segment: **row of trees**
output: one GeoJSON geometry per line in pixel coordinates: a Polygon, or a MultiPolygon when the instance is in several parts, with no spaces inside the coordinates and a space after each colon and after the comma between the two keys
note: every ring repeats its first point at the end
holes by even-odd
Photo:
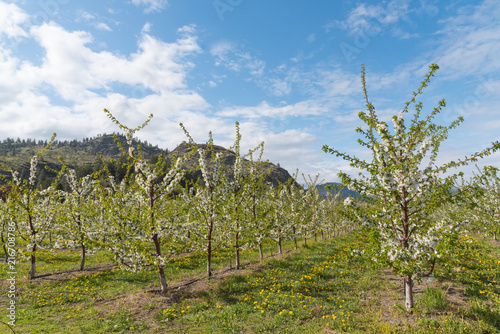
{"type": "Polygon", "coordinates": [[[207,144],[202,148],[197,146],[188,135],[191,152],[175,159],[170,166],[161,155],[155,165],[144,160],[140,150],[131,143],[134,135],[148,123],[151,117],[138,128],[130,128],[121,124],[106,110],[108,116],[125,132],[126,146],[117,139],[119,148],[127,158],[122,167],[128,171],[122,182],[117,182],[105,163],[102,170],[80,177],[61,160],[63,168],[57,172],[56,185],[63,177],[70,186],[67,192],[54,186],[44,189],[37,187],[37,164],[40,156],[50,147],[53,137],[46,147],[31,159],[29,179],[22,180],[16,170],[10,170],[12,177],[10,195],[0,205],[2,212],[2,244],[6,246],[5,229],[11,221],[16,223],[16,234],[25,245],[20,251],[22,258],[29,259],[31,264],[28,278],[36,278],[36,258],[40,249],[73,248],[80,249],[81,255],[80,270],[84,270],[86,255],[99,249],[108,250],[119,265],[128,270],[141,270],[154,268],[158,272],[161,290],[167,290],[167,280],[164,269],[166,263],[185,251],[200,251],[207,255],[207,277],[212,275],[212,256],[214,249],[221,247],[234,249],[236,269],[241,268],[240,250],[258,248],[263,259],[263,245],[266,240],[275,240],[279,254],[283,252],[282,241],[294,239],[296,248],[298,238],[306,239],[321,233],[330,235],[351,226],[352,222],[344,213],[344,205],[337,195],[322,199],[316,186],[317,178],[307,180],[307,191],[293,179],[276,187],[266,181],[266,173],[261,159],[264,146],[263,142],[243,157],[240,153],[241,136],[236,122],[236,140],[231,149],[237,154],[234,163],[228,167],[223,161],[224,155],[215,152],[211,133],[207,144]],[[180,187],[185,172],[184,163],[192,156],[197,156],[202,178],[180,187]]]}

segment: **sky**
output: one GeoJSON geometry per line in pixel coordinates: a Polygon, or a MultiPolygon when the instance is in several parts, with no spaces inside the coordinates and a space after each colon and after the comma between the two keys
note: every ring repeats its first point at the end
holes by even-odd
{"type": "MultiPolygon", "coordinates": [[[[56,131],[58,140],[80,139],[120,131],[103,113],[104,107],[128,127],[139,126],[151,112],[155,117],[135,136],[170,151],[187,138],[178,123],[183,123],[196,142],[205,143],[211,130],[216,144],[228,147],[235,141],[235,121],[240,123],[243,153],[265,141],[264,158],[288,170],[314,176],[319,173],[324,182],[338,181],[338,171],[354,172],[347,162],[321,151],[324,144],[371,161],[370,153],[359,146],[355,129],[363,124],[357,116],[360,111],[366,110],[360,77],[361,65],[365,63],[368,94],[381,119],[389,122],[399,112],[423,79],[432,63],[441,67],[421,97],[424,116],[444,98],[448,104],[435,121],[445,126],[461,115],[464,121],[441,146],[438,162],[443,163],[478,152],[500,138],[500,2],[496,0],[474,1],[434,1],[266,0],[36,0],[0,1],[0,137],[48,139],[56,131]]],[[[478,162],[478,166],[500,164],[498,152],[478,162]]],[[[470,176],[476,167],[470,166],[463,170],[470,176]]]]}

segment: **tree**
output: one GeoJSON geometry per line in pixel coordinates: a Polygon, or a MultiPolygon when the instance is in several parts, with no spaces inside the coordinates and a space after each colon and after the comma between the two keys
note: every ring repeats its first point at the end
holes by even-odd
{"type": "Polygon", "coordinates": [[[232,179],[227,181],[223,186],[227,189],[224,191],[228,196],[227,200],[226,221],[226,227],[234,236],[235,262],[236,271],[237,270],[241,269],[240,254],[242,240],[242,236],[247,229],[248,225],[244,217],[244,210],[246,198],[247,188],[245,185],[243,177],[243,163],[242,158],[240,155],[240,146],[241,136],[239,130],[239,123],[236,121],[236,138],[233,148],[236,156],[233,166],[232,179]]]}
{"type": "Polygon", "coordinates": [[[269,231],[270,237],[275,240],[278,246],[278,252],[281,256],[283,252],[282,242],[284,239],[288,239],[295,235],[292,231],[292,216],[290,208],[288,187],[293,179],[289,179],[287,183],[281,184],[277,187],[270,187],[270,188],[266,197],[269,199],[269,204],[272,208],[268,217],[271,221],[270,223],[271,227],[269,231]]]}
{"type": "Polygon", "coordinates": [[[249,159],[249,173],[245,184],[249,198],[248,205],[244,208],[246,212],[245,215],[247,221],[249,232],[252,236],[249,241],[248,245],[255,244],[258,246],[260,258],[260,262],[264,259],[263,249],[263,241],[269,236],[270,224],[271,220],[268,217],[272,206],[268,199],[265,195],[271,186],[265,183],[265,175],[262,168],[263,164],[261,162],[264,146],[264,142],[261,142],[257,147],[249,151],[248,155],[249,159]],[[259,155],[257,161],[254,161],[253,154],[257,151],[259,151],[259,155]]]}
{"type": "MultiPolygon", "coordinates": [[[[143,159],[141,151],[136,152],[132,142],[134,133],[145,127],[151,119],[153,114],[141,125],[135,128],[130,128],[120,123],[108,110],[104,109],[108,117],[124,131],[128,146],[128,150],[124,149],[117,136],[113,135],[122,153],[127,155],[135,168],[136,174],[134,180],[137,187],[136,197],[139,203],[131,220],[136,219],[139,225],[139,235],[131,245],[136,254],[131,258],[142,265],[152,265],[156,267],[159,275],[161,291],[166,292],[167,286],[164,268],[165,263],[179,252],[180,243],[178,231],[179,223],[171,207],[168,198],[182,179],[184,172],[180,166],[186,157],[177,158],[168,173],[161,179],[161,173],[164,169],[164,160],[160,157],[155,167],[150,167],[143,159]],[[151,241],[155,252],[144,246],[147,241],[151,241]]],[[[125,256],[131,256],[123,252],[119,253],[125,256]]]]}
{"type": "Polygon", "coordinates": [[[359,118],[367,125],[368,129],[357,128],[356,132],[360,133],[365,139],[358,139],[358,143],[372,152],[372,161],[365,161],[324,145],[323,150],[349,161],[351,166],[363,170],[358,179],[354,178],[343,172],[339,173],[342,183],[374,201],[375,212],[363,215],[364,225],[374,227],[377,236],[378,254],[383,261],[392,268],[395,274],[404,277],[406,298],[405,303],[408,312],[413,308],[413,282],[431,274],[442,251],[443,240],[447,234],[458,233],[455,223],[447,221],[434,221],[428,217],[428,213],[441,202],[446,201],[452,194],[450,187],[457,175],[440,178],[449,168],[462,166],[492,153],[500,148],[500,143],[496,142],[490,147],[463,159],[436,167],[436,162],[440,145],[448,136],[448,131],[456,127],[464,120],[460,117],[447,126],[435,124],[434,119],[446,105],[445,100],[441,100],[436,108],[425,117],[421,119],[422,102],[417,102],[417,98],[428,84],[439,67],[433,63],[428,73],[418,89],[404,106],[400,113],[392,117],[395,130],[391,133],[386,122],[379,120],[374,107],[369,101],[366,86],[364,65],[361,77],[367,112],[359,112],[359,118]],[[404,123],[411,104],[416,108],[410,123],[404,123]],[[427,167],[421,167],[427,161],[427,167]]]}
{"type": "Polygon", "coordinates": [[[36,171],[39,157],[48,149],[55,137],[55,132],[51,139],[45,147],[37,154],[33,156],[30,162],[30,166],[29,179],[21,180],[17,171],[10,169],[12,176],[11,186],[13,190],[10,205],[12,205],[12,214],[16,222],[18,228],[18,232],[21,238],[26,241],[27,245],[25,250],[20,251],[21,254],[30,259],[30,270],[28,275],[28,279],[34,279],[36,275],[36,256],[39,249],[44,247],[42,242],[50,230],[56,210],[57,202],[53,195],[53,186],[41,191],[37,191],[36,186],[36,171]]]}
{"type": "MultiPolygon", "coordinates": [[[[232,179],[229,179],[224,186],[228,189],[224,192],[228,194],[226,210],[227,214],[226,227],[234,236],[234,245],[237,270],[241,268],[240,251],[243,247],[250,246],[251,240],[249,237],[252,233],[251,228],[256,225],[257,213],[257,187],[260,180],[256,176],[255,163],[253,160],[253,153],[260,148],[262,156],[263,142],[253,149],[248,152],[251,159],[250,163],[244,163],[243,158],[240,154],[240,146],[241,136],[239,130],[239,123],[236,121],[236,139],[234,145],[230,148],[234,150],[236,156],[232,169],[232,179]],[[244,177],[243,169],[249,166],[249,175],[244,177]],[[249,214],[249,208],[251,213],[249,214]]],[[[262,255],[262,246],[260,243],[261,257],[262,255]]]]}
{"type": "Polygon", "coordinates": [[[81,252],[80,272],[84,270],[86,255],[90,247],[99,236],[98,230],[95,225],[98,217],[100,213],[97,209],[99,204],[94,200],[95,186],[95,181],[91,175],[78,179],[74,169],[69,169],[66,175],[67,181],[71,189],[71,192],[61,192],[64,200],[60,211],[62,215],[61,220],[61,230],[58,236],[59,237],[58,244],[73,247],[77,245],[81,248],[81,252]]]}
{"type": "MultiPolygon", "coordinates": [[[[188,193],[184,198],[190,205],[189,219],[195,245],[207,252],[207,277],[212,276],[211,262],[214,245],[225,239],[220,235],[224,232],[221,227],[224,221],[224,210],[228,196],[227,191],[225,176],[222,169],[222,162],[223,158],[221,152],[215,153],[214,151],[212,135],[210,131],[208,144],[205,150],[198,149],[199,157],[199,166],[201,170],[204,182],[204,186],[200,184],[196,183],[195,195],[190,197],[188,193]],[[211,157],[213,162],[211,169],[207,164],[207,157],[211,157]]],[[[186,134],[188,134],[184,127],[181,124],[186,134]]],[[[194,143],[190,137],[191,144],[194,143]]]]}

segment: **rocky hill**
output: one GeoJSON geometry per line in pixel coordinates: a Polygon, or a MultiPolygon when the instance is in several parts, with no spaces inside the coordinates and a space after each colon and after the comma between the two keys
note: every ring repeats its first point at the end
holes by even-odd
{"type": "MultiPolygon", "coordinates": [[[[112,135],[107,134],[81,140],[63,141],[54,141],[49,149],[40,157],[38,166],[40,186],[47,187],[54,179],[57,174],[45,168],[47,166],[56,171],[60,170],[62,166],[57,157],[61,157],[68,166],[75,169],[79,178],[102,168],[103,164],[101,156],[108,165],[108,168],[119,182],[124,176],[127,170],[121,165],[127,160],[120,151],[112,135]]],[[[33,155],[41,151],[47,143],[46,141],[37,141],[33,139],[12,139],[8,138],[0,142],[0,164],[19,171],[21,178],[25,179],[29,177],[29,163],[33,155]]],[[[155,163],[160,155],[171,162],[173,155],[181,156],[189,153],[191,149],[184,143],[171,152],[143,141],[133,140],[133,146],[140,145],[143,157],[148,163],[155,163]]],[[[268,162],[260,162],[261,166],[267,175],[266,180],[274,184],[285,183],[291,176],[286,170],[268,162]]],[[[190,156],[183,167],[190,170],[187,174],[188,178],[195,181],[201,177],[201,171],[197,168],[199,155],[190,156]]],[[[231,178],[230,166],[234,164],[236,157],[234,152],[220,146],[214,146],[214,151],[223,153],[227,176],[231,178]]],[[[125,137],[121,135],[117,135],[126,150],[128,149],[125,137]]],[[[0,169],[0,174],[9,179],[10,174],[0,169]]],[[[196,144],[202,150],[206,150],[206,144],[196,144]]],[[[207,160],[210,169],[211,157],[208,153],[207,160]]],[[[243,162],[248,165],[248,160],[243,162]]]]}
{"type": "MultiPolygon", "coordinates": [[[[271,183],[276,186],[281,183],[285,183],[292,177],[288,171],[269,162],[260,162],[259,166],[263,171],[266,176],[266,181],[271,183]]],[[[221,146],[213,145],[214,154],[222,153],[226,176],[230,179],[232,179],[232,175],[231,171],[236,159],[236,153],[221,146]]],[[[189,170],[189,178],[195,181],[198,179],[202,179],[202,175],[201,171],[198,167],[199,153],[196,153],[187,159],[183,167],[189,170]]],[[[193,149],[185,143],[182,143],[169,154],[171,155],[181,156],[188,155],[193,149]]],[[[206,151],[205,155],[207,162],[209,170],[213,164],[211,153],[207,151],[207,144],[195,144],[198,150],[206,151]]],[[[249,166],[249,160],[243,158],[243,175],[244,177],[248,176],[249,172],[248,168],[244,168],[249,166]]]]}

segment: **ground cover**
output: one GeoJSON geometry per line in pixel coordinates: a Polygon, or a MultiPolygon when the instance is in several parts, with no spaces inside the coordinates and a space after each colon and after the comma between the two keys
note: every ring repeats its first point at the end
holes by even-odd
{"type": "MultiPolygon", "coordinates": [[[[88,270],[82,273],[74,270],[78,265],[78,252],[40,253],[39,260],[40,277],[33,281],[22,279],[17,282],[18,303],[16,333],[256,333],[437,333],[500,333],[500,244],[481,237],[472,238],[447,256],[452,270],[437,269],[435,279],[416,285],[414,290],[416,303],[412,314],[408,314],[404,308],[402,278],[393,276],[388,269],[372,267],[373,261],[364,255],[356,256],[369,242],[359,230],[340,237],[316,242],[311,240],[297,251],[289,251],[281,257],[269,257],[276,246],[270,243],[266,244],[266,260],[260,264],[258,260],[258,252],[248,251],[243,253],[244,269],[237,271],[228,267],[233,255],[227,250],[219,250],[215,257],[215,276],[209,280],[204,277],[204,254],[186,254],[167,265],[166,274],[169,281],[168,297],[158,294],[156,271],[133,273],[114,268],[103,251],[89,257],[88,270]]],[[[1,263],[2,289],[6,291],[5,264],[1,263]]],[[[28,272],[27,264],[18,264],[19,272],[28,272]]],[[[2,293],[1,303],[7,303],[6,295],[2,293]]],[[[286,250],[293,250],[292,243],[287,243],[286,250]]],[[[1,331],[9,332],[8,328],[2,325],[1,331]]]]}

